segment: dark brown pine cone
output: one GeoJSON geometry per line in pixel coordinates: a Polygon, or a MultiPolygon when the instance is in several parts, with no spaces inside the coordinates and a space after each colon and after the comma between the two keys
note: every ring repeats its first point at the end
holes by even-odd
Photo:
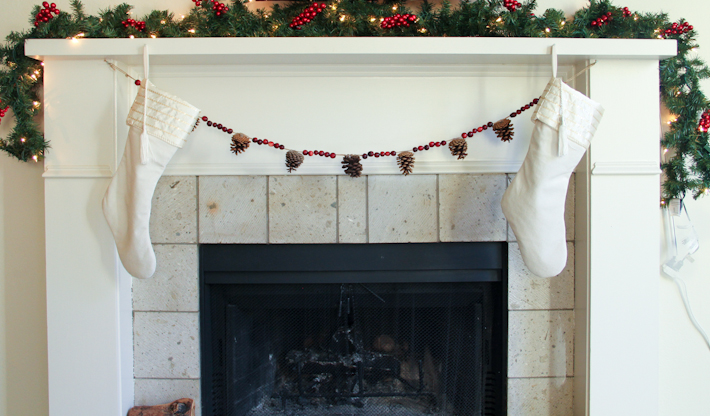
{"type": "Polygon", "coordinates": [[[242,152],[246,151],[250,144],[251,140],[252,139],[242,133],[236,133],[232,138],[231,151],[237,155],[242,152]]]}
{"type": "Polygon", "coordinates": [[[343,168],[346,174],[347,174],[351,177],[355,178],[360,177],[363,169],[362,163],[361,165],[360,160],[360,155],[345,155],[342,161],[343,168]]]}
{"type": "Polygon", "coordinates": [[[401,171],[405,176],[409,175],[412,172],[415,159],[412,152],[406,151],[401,153],[397,157],[397,161],[401,171]]]}
{"type": "Polygon", "coordinates": [[[453,156],[457,156],[457,159],[464,159],[467,155],[466,150],[467,152],[467,141],[461,138],[457,138],[450,141],[449,146],[450,151],[453,156]]]}
{"type": "Polygon", "coordinates": [[[302,164],[304,160],[304,155],[297,151],[289,150],[286,155],[286,165],[289,173],[296,170],[302,164]]]}
{"type": "Polygon", "coordinates": [[[500,120],[493,125],[493,130],[502,141],[507,142],[512,141],[514,132],[513,131],[514,127],[509,119],[505,118],[505,119],[500,120]]]}

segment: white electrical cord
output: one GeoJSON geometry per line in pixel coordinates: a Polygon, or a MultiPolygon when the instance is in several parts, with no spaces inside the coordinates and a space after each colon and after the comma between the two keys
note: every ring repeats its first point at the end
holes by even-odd
{"type": "Polygon", "coordinates": [[[666,223],[666,239],[668,247],[672,254],[671,258],[662,265],[662,272],[676,283],[685,306],[689,318],[694,326],[704,339],[710,350],[710,338],[695,317],[690,304],[685,283],[680,277],[679,272],[683,265],[685,259],[692,261],[691,255],[698,250],[699,246],[697,236],[691,222],[686,208],[679,199],[675,199],[670,201],[664,213],[664,219],[666,223]]]}

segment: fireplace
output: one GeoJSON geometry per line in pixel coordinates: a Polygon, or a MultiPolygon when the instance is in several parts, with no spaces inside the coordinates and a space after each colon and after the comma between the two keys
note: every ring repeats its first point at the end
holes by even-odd
{"type": "Polygon", "coordinates": [[[507,330],[507,243],[438,243],[430,244],[284,245],[201,245],[201,322],[203,415],[410,415],[505,415],[507,330]],[[279,261],[263,262],[266,257],[279,261]]]}

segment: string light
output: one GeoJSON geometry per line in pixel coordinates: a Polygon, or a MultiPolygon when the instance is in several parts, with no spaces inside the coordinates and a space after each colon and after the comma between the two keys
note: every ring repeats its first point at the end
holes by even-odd
{"type": "Polygon", "coordinates": [[[150,38],[154,38],[154,39],[158,37],[154,34],[149,35],[152,37],[150,38]]]}
{"type": "Polygon", "coordinates": [[[134,35],[129,35],[130,40],[131,39],[134,39],[135,38],[134,35]]]}
{"type": "Polygon", "coordinates": [[[197,32],[196,31],[194,28],[192,28],[188,30],[188,32],[193,34],[197,32]]]}
{"type": "Polygon", "coordinates": [[[370,20],[370,22],[375,22],[376,20],[376,18],[375,17],[371,17],[370,20]]]}
{"type": "Polygon", "coordinates": [[[331,9],[335,11],[336,9],[337,11],[337,6],[336,4],[332,4],[331,7],[331,9]]]}
{"type": "Polygon", "coordinates": [[[560,25],[563,26],[566,24],[566,20],[565,22],[564,20],[560,22],[560,25]]]}
{"type": "Polygon", "coordinates": [[[502,18],[500,17],[498,17],[496,21],[497,22],[499,23],[502,22],[502,18]]]}
{"type": "Polygon", "coordinates": [[[85,36],[86,35],[82,32],[81,32],[77,34],[76,37],[81,38],[85,36]]]}
{"type": "Polygon", "coordinates": [[[166,24],[166,21],[165,20],[161,20],[161,22],[160,23],[164,25],[166,24]]]}
{"type": "Polygon", "coordinates": [[[399,6],[393,6],[392,9],[393,11],[397,11],[398,7],[399,6]]]}
{"type": "Polygon", "coordinates": [[[419,30],[420,33],[425,33],[427,32],[426,28],[422,28],[420,29],[419,30]]]}
{"type": "Polygon", "coordinates": [[[39,108],[40,107],[40,103],[38,101],[34,101],[33,104],[33,105],[35,108],[39,108]]]}
{"type": "Polygon", "coordinates": [[[26,140],[23,136],[20,140],[21,143],[24,143],[26,140]]]}
{"type": "Polygon", "coordinates": [[[550,33],[550,28],[549,27],[545,29],[546,34],[547,33],[550,33]]]}
{"type": "Polygon", "coordinates": [[[72,37],[71,40],[73,43],[78,43],[78,39],[76,37],[72,37]]]}
{"type": "Polygon", "coordinates": [[[341,15],[339,19],[341,21],[339,22],[344,22],[346,18],[346,16],[345,15],[341,15]]]}
{"type": "Polygon", "coordinates": [[[33,155],[32,158],[35,162],[38,162],[38,157],[37,155],[33,155]]]}

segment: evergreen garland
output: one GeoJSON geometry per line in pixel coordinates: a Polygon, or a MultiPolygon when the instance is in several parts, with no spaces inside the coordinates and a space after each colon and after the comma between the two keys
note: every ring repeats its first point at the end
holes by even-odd
{"type": "MultiPolygon", "coordinates": [[[[662,166],[665,175],[663,189],[663,198],[682,198],[689,194],[696,198],[710,189],[710,146],[708,133],[698,125],[700,116],[710,106],[699,86],[700,80],[710,77],[710,70],[703,61],[692,56],[692,49],[697,47],[693,30],[674,31],[666,13],[648,14],[633,13],[613,5],[610,0],[591,0],[588,6],[577,11],[573,19],[567,20],[562,10],[548,9],[541,15],[535,15],[536,0],[525,0],[519,8],[507,9],[503,0],[464,0],[454,8],[447,0],[437,7],[423,0],[418,14],[407,8],[404,0],[330,0],[322,11],[298,29],[288,27],[294,18],[311,5],[311,1],[295,0],[285,6],[277,4],[269,11],[261,9],[253,12],[247,9],[246,1],[234,0],[220,7],[218,1],[198,0],[187,16],[179,17],[168,11],[152,11],[136,24],[127,23],[133,6],[122,4],[99,12],[98,16],[87,15],[80,0],[71,0],[71,13],[63,11],[46,22],[40,21],[27,31],[10,33],[0,51],[0,106],[9,105],[17,123],[6,139],[0,139],[0,149],[23,161],[41,160],[49,147],[35,119],[40,110],[40,92],[43,72],[41,63],[24,55],[24,43],[26,39],[85,37],[89,38],[204,37],[423,36],[542,37],[577,38],[661,38],[678,40],[678,55],[660,62],[660,94],[663,103],[677,118],[663,138],[662,145],[669,150],[662,166]],[[383,20],[394,15],[416,13],[417,19],[411,24],[387,29],[380,26],[383,20]],[[591,23],[606,15],[605,24],[591,23]]],[[[30,22],[36,22],[42,6],[34,7],[30,22]]]]}

